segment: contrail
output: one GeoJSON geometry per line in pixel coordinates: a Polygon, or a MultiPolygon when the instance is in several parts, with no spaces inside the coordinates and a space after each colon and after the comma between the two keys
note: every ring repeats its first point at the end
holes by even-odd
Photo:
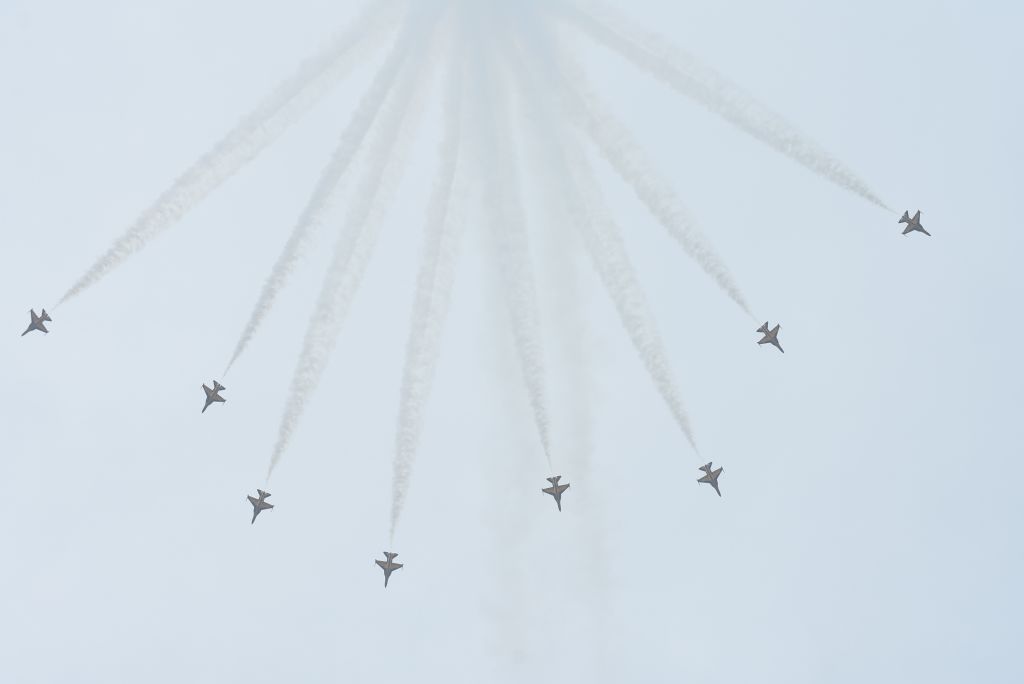
{"type": "Polygon", "coordinates": [[[396,38],[389,54],[379,69],[342,134],[333,155],[322,172],[317,184],[263,287],[259,298],[241,335],[225,371],[225,375],[243,352],[273,306],[279,292],[283,289],[314,232],[321,224],[340,192],[342,180],[363,143],[387,95],[391,90],[397,74],[408,54],[409,32],[415,29],[408,23],[396,38]]]}
{"type": "Polygon", "coordinates": [[[431,389],[443,325],[447,312],[462,232],[462,218],[453,214],[457,211],[459,199],[455,187],[461,140],[461,63],[452,63],[445,109],[444,135],[440,151],[439,172],[427,214],[425,241],[407,345],[400,397],[396,447],[393,469],[393,496],[390,533],[392,541],[407,495],[413,462],[418,448],[423,418],[423,411],[431,389]]]}
{"type": "Polygon", "coordinates": [[[526,218],[519,198],[519,181],[514,163],[515,151],[508,145],[503,134],[501,108],[493,106],[488,98],[500,98],[500,94],[494,90],[495,73],[483,73],[483,65],[477,64],[477,82],[473,89],[477,95],[479,123],[489,123],[490,127],[477,132],[477,157],[484,180],[483,198],[490,220],[513,329],[513,335],[538,433],[550,469],[551,463],[549,421],[545,384],[544,353],[538,312],[536,291],[527,232],[525,226],[526,218]]]}
{"type": "Polygon", "coordinates": [[[569,115],[590,137],[623,180],[632,187],[637,196],[684,250],[748,315],[752,315],[743,295],[723,262],[667,182],[660,175],[630,134],[627,128],[610,113],[590,87],[582,70],[564,54],[559,61],[566,95],[564,99],[569,115]]]}
{"type": "Polygon", "coordinates": [[[554,129],[552,117],[534,81],[520,64],[521,75],[526,92],[522,100],[535,116],[534,134],[527,137],[538,152],[538,161],[534,166],[534,173],[545,174],[544,185],[550,189],[555,187],[562,196],[571,221],[579,230],[598,274],[618,311],[623,324],[648,372],[681,430],[696,452],[697,448],[691,423],[675,383],[669,360],[617,227],[602,205],[601,196],[582,151],[570,143],[564,131],[554,129]]]}
{"type": "MultiPolygon", "coordinates": [[[[570,467],[577,478],[587,470],[593,445],[592,438],[591,403],[594,392],[587,325],[583,311],[580,285],[581,267],[589,269],[583,243],[562,208],[564,184],[560,182],[551,183],[547,172],[543,170],[531,173],[544,182],[543,201],[545,215],[542,236],[548,239],[539,245],[541,254],[540,264],[544,277],[541,285],[547,312],[545,329],[550,330],[551,348],[559,360],[555,369],[563,379],[565,392],[552,408],[555,416],[560,415],[553,435],[555,446],[567,471],[570,467]]],[[[536,147],[532,142],[523,148],[536,147]]],[[[537,160],[534,165],[544,163],[537,160]]]]}
{"type": "Polygon", "coordinates": [[[281,84],[252,112],[240,121],[227,135],[180,176],[114,243],[60,299],[61,304],[94,284],[168,228],[266,148],[328,92],[330,86],[348,71],[362,53],[355,48],[370,49],[378,44],[378,36],[394,22],[395,0],[385,0],[367,7],[355,22],[333,40],[326,50],[304,62],[294,75],[281,84]]]}
{"type": "Polygon", "coordinates": [[[676,387],[669,361],[644,295],[628,257],[618,229],[606,211],[598,211],[602,200],[581,153],[575,153],[569,161],[570,173],[575,182],[576,197],[570,199],[569,206],[574,222],[581,230],[597,271],[615,305],[635,347],[677,423],[696,452],[697,447],[690,421],[676,387]]]}
{"type": "MultiPolygon", "coordinates": [[[[406,165],[409,141],[421,119],[425,91],[432,69],[434,50],[427,48],[427,56],[421,65],[416,59],[424,50],[414,51],[389,101],[378,127],[374,141],[367,154],[365,175],[353,198],[353,203],[342,226],[333,257],[305,336],[303,348],[293,376],[288,399],[267,473],[268,480],[289,443],[307,402],[318,384],[371,255],[380,228],[406,165]]],[[[413,39],[427,43],[433,27],[433,22],[413,39]]]]}
{"type": "Polygon", "coordinates": [[[725,77],[657,34],[649,33],[603,2],[587,1],[583,10],[576,3],[558,2],[556,11],[583,32],[665,83],[681,94],[692,99],[769,146],[837,185],[856,194],[880,207],[891,211],[879,197],[850,169],[816,143],[799,132],[794,125],[759,102],[725,77]]]}

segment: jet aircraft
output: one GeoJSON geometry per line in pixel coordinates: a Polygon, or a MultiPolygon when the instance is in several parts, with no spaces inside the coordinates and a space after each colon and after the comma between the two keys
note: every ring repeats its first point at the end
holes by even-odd
{"type": "Polygon", "coordinates": [[[552,495],[556,502],[559,511],[561,511],[561,495],[571,486],[567,483],[562,485],[558,484],[562,476],[552,476],[554,477],[545,478],[551,483],[552,487],[543,488],[541,492],[552,495]]]}
{"type": "Polygon", "coordinates": [[[203,383],[202,387],[206,395],[206,401],[201,413],[205,413],[205,411],[213,402],[225,402],[226,400],[220,396],[219,392],[227,389],[215,380],[213,382],[214,386],[213,390],[203,383]]]}
{"type": "Polygon", "coordinates": [[[29,327],[22,333],[22,337],[33,330],[39,330],[44,333],[48,333],[48,330],[43,323],[53,321],[44,309],[41,310],[41,314],[37,316],[34,309],[30,310],[31,321],[29,327]]]}
{"type": "Polygon", "coordinates": [[[919,209],[912,218],[909,216],[909,212],[905,211],[897,223],[906,223],[907,227],[902,231],[904,235],[912,231],[919,231],[929,236],[932,236],[921,226],[920,219],[921,212],[919,209]]]}
{"type": "Polygon", "coordinates": [[[712,485],[718,495],[721,497],[721,493],[718,484],[718,479],[723,470],[722,466],[713,470],[711,469],[712,463],[710,462],[698,469],[707,473],[696,481],[700,483],[707,483],[712,485]]]}
{"type": "Polygon", "coordinates": [[[270,493],[258,489],[258,498],[250,496],[247,496],[248,501],[252,504],[254,511],[251,523],[252,525],[259,513],[263,510],[272,509],[274,505],[268,503],[265,499],[270,496],[270,493]]]}
{"type": "Polygon", "coordinates": [[[763,333],[764,336],[758,342],[758,344],[764,344],[768,343],[772,344],[778,348],[781,352],[785,353],[778,340],[778,334],[781,326],[777,324],[773,329],[769,330],[767,320],[762,326],[758,328],[756,332],[763,333]]]}
{"type": "Polygon", "coordinates": [[[403,564],[395,563],[393,559],[399,554],[385,551],[384,554],[387,560],[375,560],[375,563],[384,571],[385,587],[387,587],[390,576],[392,572],[403,567],[403,564]]]}

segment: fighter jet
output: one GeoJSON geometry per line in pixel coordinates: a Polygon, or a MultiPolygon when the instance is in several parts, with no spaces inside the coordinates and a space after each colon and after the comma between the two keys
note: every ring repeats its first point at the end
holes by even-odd
{"type": "Polygon", "coordinates": [[[696,481],[700,483],[707,483],[712,485],[718,495],[721,497],[721,495],[718,484],[718,479],[723,470],[722,466],[713,470],[711,469],[712,463],[710,462],[698,469],[707,473],[696,481]]]}
{"type": "Polygon", "coordinates": [[[909,216],[909,212],[905,211],[897,223],[906,223],[907,227],[902,231],[904,235],[912,231],[919,231],[929,236],[932,236],[921,226],[920,219],[921,212],[919,209],[912,218],[909,216]]]}
{"type": "Polygon", "coordinates": [[[206,395],[206,401],[201,413],[205,413],[205,411],[213,402],[225,402],[226,400],[220,396],[219,392],[227,389],[215,380],[213,383],[215,388],[211,389],[203,383],[202,387],[206,395]]]}
{"type": "Polygon", "coordinates": [[[544,493],[552,495],[556,502],[559,511],[561,511],[561,495],[571,486],[567,483],[562,485],[558,484],[562,476],[552,476],[554,477],[545,478],[550,482],[552,486],[541,490],[544,493]]]}
{"type": "Polygon", "coordinates": [[[275,505],[267,503],[265,499],[270,496],[270,493],[258,489],[257,491],[259,496],[258,499],[251,496],[247,496],[248,501],[251,503],[254,509],[253,517],[251,523],[252,525],[259,513],[263,510],[272,509],[275,505]]]}
{"type": "Polygon", "coordinates": [[[784,351],[778,341],[777,337],[781,326],[777,324],[773,329],[769,330],[767,320],[762,326],[758,328],[756,332],[763,333],[762,339],[758,341],[758,344],[763,344],[770,343],[777,347],[780,351],[784,353],[784,351]]]}
{"type": "Polygon", "coordinates": [[[375,563],[384,571],[385,587],[387,587],[390,576],[392,572],[403,567],[403,564],[395,563],[393,559],[399,554],[385,551],[384,554],[387,560],[375,560],[375,563]]]}
{"type": "Polygon", "coordinates": [[[37,316],[34,309],[30,310],[31,322],[27,329],[22,333],[22,337],[33,330],[39,330],[45,333],[49,333],[43,322],[48,322],[53,321],[44,309],[41,311],[41,315],[37,316]]]}

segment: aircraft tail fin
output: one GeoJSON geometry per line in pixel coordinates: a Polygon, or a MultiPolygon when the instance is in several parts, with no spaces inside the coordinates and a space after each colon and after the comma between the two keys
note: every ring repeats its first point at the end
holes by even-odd
{"type": "Polygon", "coordinates": [[[214,387],[215,391],[225,390],[226,388],[218,382],[219,381],[214,380],[214,387]]]}
{"type": "Polygon", "coordinates": [[[905,210],[902,216],[899,220],[898,222],[901,223],[910,223],[910,219],[909,212],[905,210]]]}
{"type": "Polygon", "coordinates": [[[760,327],[755,331],[757,332],[767,334],[768,332],[768,321],[764,321],[766,322],[760,327]]]}
{"type": "Polygon", "coordinates": [[[265,499],[266,498],[270,496],[270,494],[260,489],[257,490],[257,491],[261,498],[265,499]]]}
{"type": "Polygon", "coordinates": [[[40,318],[44,321],[52,321],[51,317],[48,314],[45,309],[42,309],[41,312],[40,318]]]}

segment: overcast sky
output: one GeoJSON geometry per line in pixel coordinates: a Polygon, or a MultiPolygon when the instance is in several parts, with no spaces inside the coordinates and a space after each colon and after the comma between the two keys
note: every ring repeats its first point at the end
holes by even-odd
{"type": "Polygon", "coordinates": [[[702,453],[690,448],[639,360],[610,300],[582,252],[563,253],[538,220],[531,227],[545,325],[553,467],[571,483],[561,514],[540,490],[550,472],[541,452],[482,218],[470,213],[408,501],[391,549],[388,538],[398,396],[428,199],[436,170],[443,80],[431,81],[407,171],[326,373],[269,485],[276,507],[252,524],[246,496],[262,486],[302,340],[349,196],[341,202],[250,347],[225,379],[221,374],[263,283],[343,127],[387,51],[383,42],[278,142],[150,245],[83,294],[53,309],[61,295],[165,188],[361,8],[356,3],[307,0],[278,3],[182,0],[0,3],[0,319],[8,332],[0,337],[0,680],[14,682],[623,682],[1021,682],[1022,423],[1020,168],[1024,103],[1019,86],[1021,12],[1003,2],[619,2],[625,12],[725,73],[855,170],[897,212],[889,213],[823,180],[570,29],[557,33],[691,210],[741,286],[758,320],[749,318],[693,263],[598,155],[592,155],[608,210],[618,222],[661,332],[702,453]],[[762,320],[780,323],[785,354],[755,344],[762,320]],[[20,337],[31,307],[51,311],[50,334],[20,337]],[[721,500],[695,479],[708,459],[723,467],[721,500]],[[386,548],[406,563],[385,588],[374,561],[386,548]],[[900,234],[899,212],[918,209],[931,236],[900,234]],[[225,383],[227,402],[201,414],[204,381],[225,383]]]}

